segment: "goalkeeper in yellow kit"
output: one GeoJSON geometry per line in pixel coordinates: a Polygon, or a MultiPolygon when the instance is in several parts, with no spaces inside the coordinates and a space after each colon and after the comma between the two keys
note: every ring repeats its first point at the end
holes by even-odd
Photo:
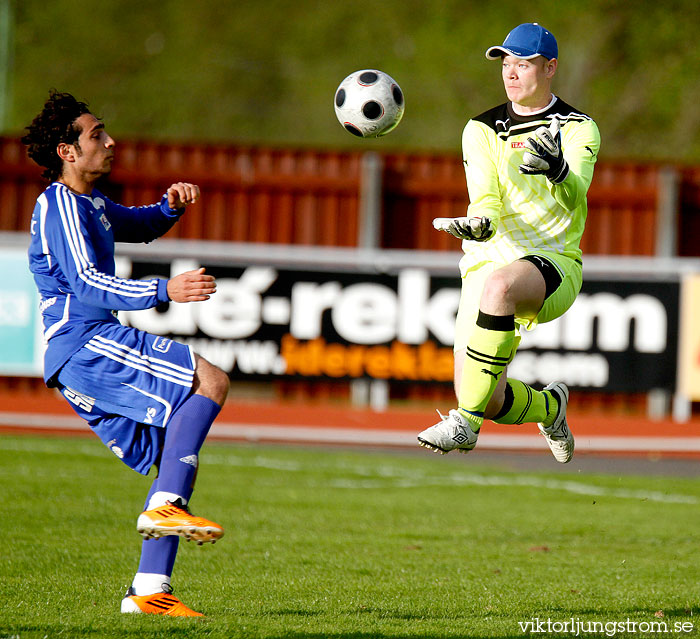
{"type": "Polygon", "coordinates": [[[455,332],[455,385],[459,407],[417,436],[420,444],[443,454],[455,449],[467,453],[475,447],[484,418],[503,424],[537,423],[557,461],[567,463],[573,456],[574,440],[565,418],[569,394],[566,384],[556,381],[540,391],[507,376],[507,369],[520,341],[519,330],[558,318],[573,304],[582,284],[581,240],[587,212],[586,198],[601,140],[595,122],[551,93],[551,86],[558,64],[558,48],[554,35],[536,23],[525,23],[510,31],[503,44],[487,49],[486,58],[502,61],[502,77],[508,101],[468,121],[463,134],[463,153],[470,203],[465,217],[434,219],[434,226],[461,239],[464,255],[460,262],[462,291],[455,332]]]}

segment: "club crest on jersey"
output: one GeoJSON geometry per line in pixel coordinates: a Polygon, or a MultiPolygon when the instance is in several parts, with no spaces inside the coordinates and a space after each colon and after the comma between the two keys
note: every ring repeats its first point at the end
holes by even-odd
{"type": "Polygon", "coordinates": [[[104,213],[100,216],[100,220],[107,231],[111,228],[111,224],[104,213]]]}
{"type": "Polygon", "coordinates": [[[525,142],[521,141],[512,141],[511,144],[511,148],[524,148],[525,146],[525,142]]]}
{"type": "Polygon", "coordinates": [[[172,343],[171,339],[163,337],[156,337],[153,347],[153,349],[162,353],[166,353],[169,349],[172,343]]]}

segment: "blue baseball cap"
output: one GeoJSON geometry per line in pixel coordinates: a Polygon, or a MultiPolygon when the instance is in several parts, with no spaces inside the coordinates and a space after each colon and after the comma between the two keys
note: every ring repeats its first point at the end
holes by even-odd
{"type": "Polygon", "coordinates": [[[537,23],[525,23],[516,27],[507,35],[502,46],[492,46],[485,53],[487,59],[494,60],[499,59],[503,55],[511,55],[521,59],[530,59],[540,55],[549,60],[558,57],[558,48],[556,40],[552,34],[537,23]]]}

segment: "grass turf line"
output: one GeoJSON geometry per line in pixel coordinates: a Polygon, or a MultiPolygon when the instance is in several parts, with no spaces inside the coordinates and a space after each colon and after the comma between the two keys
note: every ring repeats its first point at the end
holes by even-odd
{"type": "Polygon", "coordinates": [[[186,604],[208,615],[200,620],[120,615],[119,602],[137,566],[140,544],[134,525],[150,481],[128,470],[95,440],[0,436],[0,483],[6,491],[0,528],[6,551],[0,554],[0,637],[119,637],[123,638],[256,637],[526,637],[517,624],[533,619],[611,621],[694,622],[699,612],[697,550],[700,539],[700,488],[694,480],[597,475],[571,476],[508,472],[479,465],[478,451],[459,458],[216,444],[206,444],[192,510],[223,524],[227,532],[220,544],[201,546],[182,543],[173,578],[174,591],[186,604]]]}

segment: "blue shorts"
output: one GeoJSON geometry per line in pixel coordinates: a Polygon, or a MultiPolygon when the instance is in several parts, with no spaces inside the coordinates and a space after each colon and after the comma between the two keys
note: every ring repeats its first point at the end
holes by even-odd
{"type": "Polygon", "coordinates": [[[71,357],[58,374],[59,389],[80,416],[84,418],[107,447],[128,466],[143,474],[147,474],[152,465],[158,461],[161,452],[168,420],[190,395],[194,378],[195,360],[191,348],[168,339],[118,324],[109,324],[71,357]]]}

